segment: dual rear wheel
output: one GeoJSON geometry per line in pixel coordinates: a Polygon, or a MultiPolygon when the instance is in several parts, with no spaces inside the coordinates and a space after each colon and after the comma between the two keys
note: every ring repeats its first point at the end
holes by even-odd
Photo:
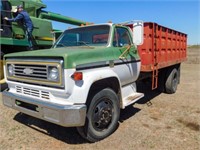
{"type": "Polygon", "coordinates": [[[170,73],[169,72],[165,83],[165,89],[166,93],[171,94],[175,93],[177,89],[178,84],[180,79],[178,78],[180,78],[179,75],[177,68],[175,68],[171,70],[170,73]]]}
{"type": "Polygon", "coordinates": [[[160,91],[170,94],[172,94],[176,92],[178,84],[180,83],[180,64],[169,68],[167,68],[160,70],[158,82],[158,87],[160,91]]]}

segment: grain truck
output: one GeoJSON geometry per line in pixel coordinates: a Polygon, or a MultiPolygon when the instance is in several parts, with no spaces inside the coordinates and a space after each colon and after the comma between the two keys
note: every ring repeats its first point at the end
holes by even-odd
{"type": "Polygon", "coordinates": [[[49,48],[52,46],[54,39],[58,37],[61,33],[61,31],[55,30],[53,29],[51,21],[55,21],[68,24],[77,25],[86,24],[86,22],[75,19],[55,13],[45,11],[46,5],[41,2],[43,1],[39,0],[1,0],[0,2],[1,20],[1,30],[0,28],[1,35],[0,39],[1,49],[0,72],[0,84],[4,83],[3,70],[2,65],[3,67],[3,64],[2,59],[4,54],[5,54],[22,51],[27,51],[28,43],[28,41],[25,35],[25,30],[21,21],[11,23],[5,20],[4,17],[12,18],[16,16],[17,14],[15,11],[18,5],[22,5],[24,9],[28,12],[33,23],[34,27],[33,33],[33,37],[34,41],[33,41],[35,49],[42,49],[49,48]]]}
{"type": "Polygon", "coordinates": [[[66,30],[59,38],[52,48],[38,51],[22,52],[5,55],[4,60],[5,77],[9,88],[3,92],[3,105],[43,120],[66,127],[76,127],[81,136],[91,142],[95,142],[104,139],[113,133],[117,127],[121,110],[141,99],[145,95],[137,91],[137,80],[148,79],[152,81],[152,89],[159,87],[167,93],[175,93],[180,79],[180,65],[186,58],[187,35],[181,32],[165,27],[153,22],[132,21],[131,22],[116,24],[112,23],[96,24],[78,27],[66,30]]]}

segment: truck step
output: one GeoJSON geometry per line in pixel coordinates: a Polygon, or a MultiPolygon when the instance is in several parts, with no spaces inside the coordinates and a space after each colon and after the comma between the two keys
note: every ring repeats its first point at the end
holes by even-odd
{"type": "Polygon", "coordinates": [[[144,94],[142,93],[135,93],[131,94],[123,99],[123,109],[128,106],[134,103],[143,97],[144,97],[144,94]]]}

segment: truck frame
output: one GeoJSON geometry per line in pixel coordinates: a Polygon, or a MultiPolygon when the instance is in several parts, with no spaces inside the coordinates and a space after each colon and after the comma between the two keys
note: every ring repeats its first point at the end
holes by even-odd
{"type": "Polygon", "coordinates": [[[4,70],[8,89],[3,92],[3,102],[5,106],[15,109],[23,113],[66,127],[76,127],[81,136],[91,142],[95,142],[103,139],[109,136],[116,130],[120,114],[120,109],[123,109],[142,98],[145,94],[137,92],[137,81],[146,78],[152,80],[152,90],[158,87],[167,93],[175,93],[180,79],[180,65],[186,58],[186,45],[187,35],[183,33],[164,27],[155,23],[148,22],[136,21],[136,22],[116,24],[110,23],[83,26],[66,30],[59,38],[55,44],[51,49],[36,51],[15,53],[5,55],[4,60],[4,70]]]}

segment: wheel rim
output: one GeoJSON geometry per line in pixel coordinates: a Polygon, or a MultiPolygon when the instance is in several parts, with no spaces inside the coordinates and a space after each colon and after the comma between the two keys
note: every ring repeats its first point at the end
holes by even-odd
{"type": "Polygon", "coordinates": [[[97,104],[94,108],[92,115],[92,124],[95,129],[99,131],[101,131],[108,128],[111,123],[113,116],[113,106],[111,102],[108,98],[102,98],[98,104],[97,102],[97,104]]]}

